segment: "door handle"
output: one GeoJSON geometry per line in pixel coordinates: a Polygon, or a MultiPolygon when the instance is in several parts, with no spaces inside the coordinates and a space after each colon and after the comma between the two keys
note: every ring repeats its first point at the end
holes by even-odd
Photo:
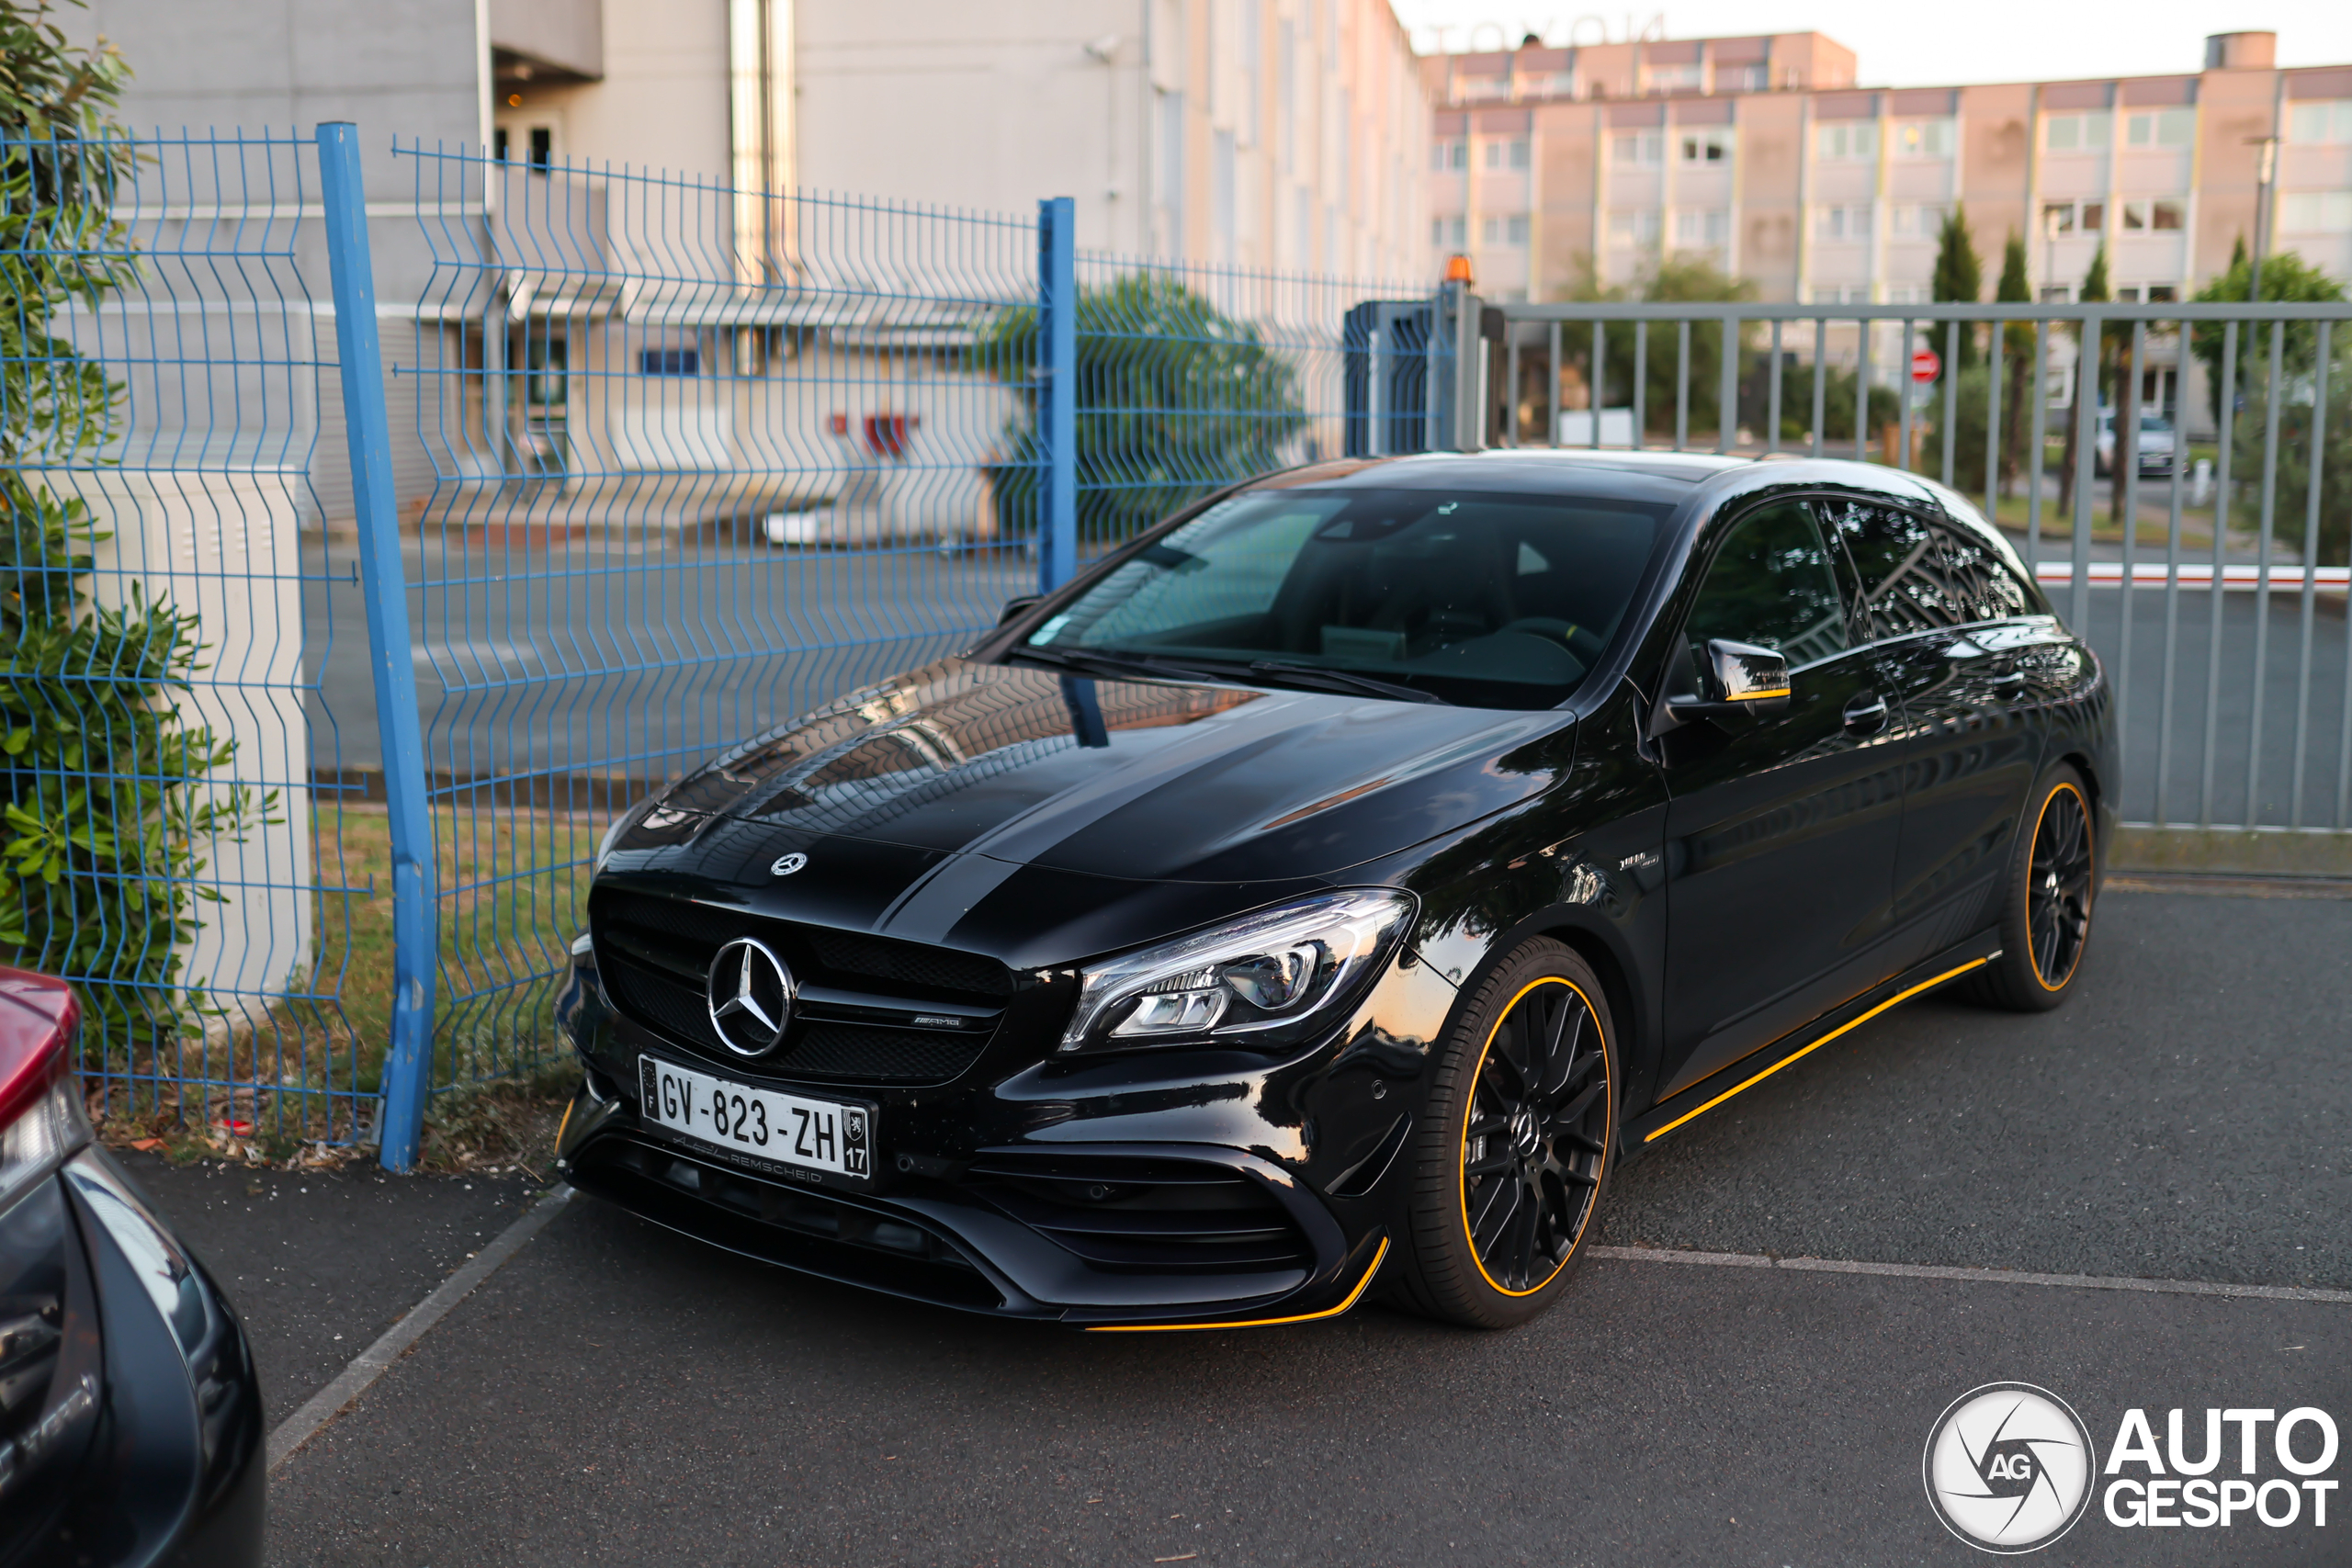
{"type": "Polygon", "coordinates": [[[1850,698],[1842,712],[1844,726],[1849,731],[1859,734],[1871,734],[1884,728],[1888,716],[1888,708],[1884,700],[1874,692],[1866,692],[1850,698]]]}

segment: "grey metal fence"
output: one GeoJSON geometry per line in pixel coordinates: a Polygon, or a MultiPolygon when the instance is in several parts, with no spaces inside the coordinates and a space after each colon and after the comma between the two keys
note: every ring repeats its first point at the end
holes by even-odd
{"type": "Polygon", "coordinates": [[[1675,305],[1613,302],[1503,306],[1504,339],[1490,355],[1486,438],[1502,444],[1847,457],[1904,468],[1963,492],[2006,530],[2071,621],[2092,637],[2113,672],[2125,762],[2121,809],[2134,828],[2346,832],[2352,828],[2352,643],[2346,638],[2346,549],[2352,536],[2352,304],[1675,305]]]}

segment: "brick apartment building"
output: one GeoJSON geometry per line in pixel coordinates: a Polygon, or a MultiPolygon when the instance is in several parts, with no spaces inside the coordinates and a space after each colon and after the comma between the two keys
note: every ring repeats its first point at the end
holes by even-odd
{"type": "Polygon", "coordinates": [[[1482,292],[1494,299],[1561,299],[1591,267],[1602,284],[1628,283],[1671,254],[1698,254],[1754,284],[1763,300],[1898,303],[1927,300],[1941,221],[1954,205],[1965,210],[1991,284],[2007,232],[2022,234],[2039,296],[2070,299],[2103,239],[2118,299],[2182,299],[2226,266],[2236,242],[2254,238],[2262,138],[2278,137],[2269,248],[2298,253],[2333,276],[2352,279],[2352,66],[2278,70],[2273,32],[2235,32],[2209,38],[2202,69],[2176,75],[1883,90],[1859,87],[1854,53],[1816,32],[1426,57],[1420,63],[1436,109],[1429,177],[1430,266],[1455,252],[1471,255],[1482,292]]]}

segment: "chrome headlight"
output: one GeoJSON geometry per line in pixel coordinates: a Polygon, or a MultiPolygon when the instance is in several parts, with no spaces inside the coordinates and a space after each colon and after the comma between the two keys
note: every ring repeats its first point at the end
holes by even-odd
{"type": "Polygon", "coordinates": [[[1321,895],[1252,913],[1210,930],[1084,967],[1078,1006],[1059,1047],[1063,1051],[1207,1043],[1277,1050],[1298,1044],[1355,998],[1398,944],[1415,909],[1413,896],[1398,890],[1367,887],[1321,895]]]}

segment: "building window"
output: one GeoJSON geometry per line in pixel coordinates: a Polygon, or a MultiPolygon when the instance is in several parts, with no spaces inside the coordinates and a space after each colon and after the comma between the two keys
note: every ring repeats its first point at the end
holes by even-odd
{"type": "Polygon", "coordinates": [[[1611,138],[1612,161],[1619,165],[1656,165],[1663,163],[1665,137],[1661,130],[1616,131],[1611,138]]]}
{"type": "Polygon", "coordinates": [[[1612,246],[1654,248],[1658,242],[1660,231],[1660,214],[1654,209],[1611,211],[1609,220],[1609,238],[1612,246]]]}
{"type": "Polygon", "coordinates": [[[1911,304],[1927,302],[1928,290],[1921,285],[1894,285],[1886,289],[1885,302],[1894,304],[1911,304]]]}
{"type": "Polygon", "coordinates": [[[1507,75],[1469,75],[1461,79],[1457,96],[1464,100],[1478,100],[1505,97],[1509,95],[1510,80],[1507,75]]]}
{"type": "Polygon", "coordinates": [[[2106,151],[2109,144],[2112,116],[2109,110],[2045,116],[2045,149],[2052,152],[2106,151]]]}
{"type": "Polygon", "coordinates": [[[2120,227],[2126,231],[2178,231],[2185,228],[2185,202],[2178,199],[2158,199],[2154,200],[2127,200],[2120,204],[2120,227]]]}
{"type": "Polygon", "coordinates": [[[1769,67],[1763,64],[1719,66],[1714,71],[1715,90],[1720,93],[1765,91],[1769,85],[1769,67]]]}
{"type": "Polygon", "coordinates": [[[1908,158],[1946,158],[1951,155],[1954,142],[1954,121],[1948,118],[1900,122],[1892,129],[1892,151],[1895,156],[1908,158]]]}
{"type": "Polygon", "coordinates": [[[1826,162],[1872,161],[1877,156],[1877,126],[1873,121],[1829,122],[1816,127],[1815,153],[1817,159],[1826,162]]]}
{"type": "Polygon", "coordinates": [[[2195,111],[2189,107],[2132,113],[2127,118],[2127,145],[2132,147],[2181,147],[2189,145],[2194,139],[2195,111]]]}
{"type": "Polygon", "coordinates": [[[1827,243],[1867,242],[1872,233],[1872,210],[1870,203],[1818,207],[1815,210],[1815,238],[1818,241],[1827,243]]]}
{"type": "Polygon", "coordinates": [[[2165,303],[2175,302],[2180,298],[2177,285],[2153,285],[2144,291],[2147,301],[2153,303],[2165,303]]]}
{"type": "Polygon", "coordinates": [[[1707,130],[1682,131],[1679,138],[1680,161],[1685,164],[1718,164],[1727,161],[1730,155],[1731,133],[1727,128],[1712,128],[1707,130]]]}
{"type": "Polygon", "coordinates": [[[2046,235],[2102,231],[2105,226],[2106,205],[2103,201],[2057,202],[2044,202],[2042,209],[2042,232],[2046,235]]]}
{"type": "Polygon", "coordinates": [[[1530,166],[1530,141],[1524,137],[1513,139],[1494,139],[1487,141],[1485,146],[1484,165],[1492,172],[1503,169],[1524,170],[1530,166]]]}
{"type": "Polygon", "coordinates": [[[1482,243],[1487,246],[1525,247],[1529,242],[1530,220],[1526,214],[1487,217],[1482,223],[1482,243]]]}
{"type": "Polygon", "coordinates": [[[2288,141],[2298,143],[2336,143],[2352,142],[2352,99],[2297,102],[2289,104],[2288,121],[2288,141]]]}
{"type": "Polygon", "coordinates": [[[1894,204],[1890,209],[1889,236],[1898,239],[1934,239],[1939,235],[1949,209],[1943,203],[1894,204]]]}
{"type": "Polygon", "coordinates": [[[1432,169],[1437,172],[1466,169],[1469,162],[1469,148],[1466,139],[1446,139],[1432,143],[1432,169]]]}
{"type": "Polygon", "coordinates": [[[1684,209],[1675,213],[1674,235],[1676,246],[1679,249],[1721,248],[1727,244],[1730,231],[1730,218],[1727,209],[1684,209]]]}
{"type": "Polygon", "coordinates": [[[700,372],[700,357],[698,348],[658,348],[641,350],[639,354],[640,374],[649,377],[698,377],[700,372]]]}
{"type": "Polygon", "coordinates": [[[1702,66],[1697,62],[1686,64],[1645,65],[1643,72],[1644,90],[1651,94],[1663,94],[1701,91],[1702,85],[1702,66]]]}
{"type": "Polygon", "coordinates": [[[2336,233],[2352,231],[2352,191],[2286,193],[2281,198],[2280,228],[2290,233],[2336,233]]]}

